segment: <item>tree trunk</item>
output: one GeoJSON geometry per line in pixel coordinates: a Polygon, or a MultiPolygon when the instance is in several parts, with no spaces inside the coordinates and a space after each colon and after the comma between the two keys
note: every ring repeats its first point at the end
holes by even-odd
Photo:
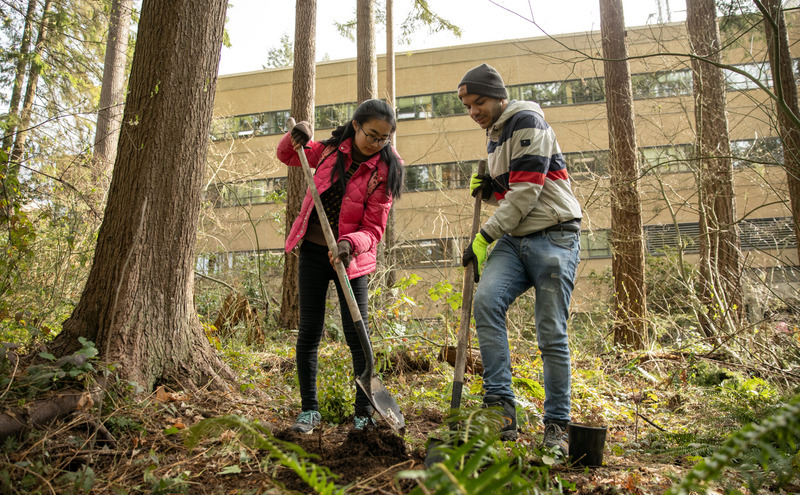
{"type": "MultiPolygon", "coordinates": [[[[315,54],[316,0],[298,0],[296,6],[296,16],[292,97],[291,112],[296,121],[307,121],[314,125],[315,69],[315,54]]],[[[295,252],[285,254],[280,325],[286,328],[297,328],[299,323],[298,257],[295,252]]],[[[288,237],[292,225],[298,216],[306,188],[303,170],[298,167],[289,167],[287,182],[287,204],[285,222],[285,232],[288,237]]]]}
{"type": "Polygon", "coordinates": [[[601,33],[604,64],[606,100],[609,130],[612,209],[611,231],[612,253],[612,268],[615,292],[615,319],[614,334],[615,342],[624,346],[639,349],[644,347],[647,320],[646,307],[644,243],[641,206],[638,181],[639,177],[638,156],[634,119],[632,89],[625,37],[625,30],[622,0],[600,0],[601,33]]]}
{"type": "Polygon", "coordinates": [[[133,0],[112,0],[107,40],[102,84],[99,102],[99,107],[91,168],[93,183],[97,190],[97,205],[102,204],[102,196],[107,189],[109,173],[115,160],[123,111],[125,77],[127,62],[127,55],[133,0]]]}
{"type": "MultiPolygon", "coordinates": [[[[386,0],[386,51],[385,62],[386,84],[386,99],[392,109],[396,109],[395,96],[396,91],[395,74],[394,46],[393,27],[393,0],[386,0]]],[[[396,223],[395,216],[395,205],[393,203],[388,216],[383,245],[383,264],[385,268],[385,287],[390,288],[396,283],[395,260],[395,245],[396,241],[395,228],[396,223]]],[[[396,132],[391,134],[392,145],[397,147],[396,136],[396,132]]]]}
{"type": "MultiPolygon", "coordinates": [[[[699,161],[700,179],[700,238],[701,260],[700,266],[701,288],[701,299],[705,307],[705,314],[701,318],[701,325],[706,336],[711,337],[716,334],[715,326],[721,324],[731,330],[735,327],[742,309],[740,244],[736,219],[735,195],[733,187],[733,173],[726,110],[725,82],[722,70],[708,62],[692,59],[697,137],[696,155],[699,161]]],[[[721,47],[714,0],[687,0],[687,23],[692,53],[714,62],[719,62],[721,47]]]]}
{"type": "Polygon", "coordinates": [[[5,132],[3,139],[2,147],[8,153],[13,143],[14,134],[18,128],[19,114],[19,108],[22,92],[22,88],[29,59],[30,42],[32,37],[33,21],[37,0],[29,0],[26,14],[24,22],[23,29],[15,72],[15,77],[12,88],[12,93],[9,103],[8,118],[8,127],[5,132]]]}
{"type": "Polygon", "coordinates": [[[375,13],[374,0],[357,0],[357,95],[358,103],[378,97],[377,84],[377,67],[375,41],[375,13]]]}
{"type": "Polygon", "coordinates": [[[27,135],[27,129],[30,125],[34,98],[42,68],[41,58],[50,32],[50,17],[49,12],[53,0],[45,0],[42,12],[39,30],[30,66],[27,85],[20,112],[19,122],[15,136],[12,150],[9,159],[10,163],[8,177],[15,179],[18,173],[27,135]]]}
{"type": "Polygon", "coordinates": [[[193,290],[194,251],[201,200],[201,191],[225,17],[227,0],[173,0],[169,2],[144,0],[130,79],[130,92],[125,105],[122,133],[126,136],[120,143],[103,223],[100,227],[94,261],[81,299],[51,347],[56,355],[65,355],[79,348],[78,337],[94,341],[104,361],[118,363],[119,374],[149,390],[158,381],[176,381],[184,388],[208,383],[217,388],[225,387],[225,380],[235,377],[214,352],[194,309],[193,290]]]}
{"type": "MultiPolygon", "coordinates": [[[[784,164],[786,171],[789,194],[790,208],[794,222],[794,230],[796,239],[800,239],[800,129],[786,111],[793,113],[795,117],[800,117],[800,106],[798,102],[798,92],[794,75],[784,14],[780,0],[763,0],[766,8],[765,25],[767,41],[775,94],[787,107],[778,113],[779,129],[784,151],[784,164]]],[[[797,246],[798,259],[800,259],[800,242],[797,246]]]]}

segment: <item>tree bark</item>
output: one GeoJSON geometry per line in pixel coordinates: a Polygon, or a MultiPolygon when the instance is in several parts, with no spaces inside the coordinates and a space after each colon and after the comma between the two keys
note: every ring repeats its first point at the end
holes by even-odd
{"type": "Polygon", "coordinates": [[[3,150],[9,152],[13,142],[14,134],[18,127],[19,114],[20,110],[19,107],[22,93],[22,89],[29,60],[30,41],[32,36],[33,24],[37,0],[29,0],[25,17],[18,56],[18,58],[15,69],[15,77],[12,88],[12,92],[9,103],[8,118],[8,127],[4,135],[2,145],[3,150]]]}
{"type": "MultiPolygon", "coordinates": [[[[796,82],[794,76],[792,60],[789,48],[789,43],[784,14],[780,0],[764,0],[763,6],[767,9],[764,21],[770,62],[773,79],[774,94],[787,105],[785,109],[800,117],[800,107],[796,82]]],[[[791,213],[794,220],[794,230],[796,239],[800,239],[800,129],[785,112],[779,110],[778,115],[779,130],[784,150],[784,166],[786,170],[789,195],[789,204],[791,213]]],[[[800,259],[800,242],[797,246],[798,259],[800,259]]]]}
{"type": "MultiPolygon", "coordinates": [[[[386,0],[386,51],[385,62],[386,84],[386,99],[392,109],[396,109],[395,97],[396,93],[394,42],[393,0],[386,0]]],[[[390,209],[385,232],[383,245],[383,264],[385,268],[385,287],[390,288],[396,283],[395,260],[396,230],[395,207],[394,202],[390,209]]],[[[392,145],[397,147],[396,132],[391,134],[392,145]]]]}
{"type": "MultiPolygon", "coordinates": [[[[296,121],[308,121],[314,128],[315,64],[316,0],[298,0],[296,4],[296,16],[292,97],[291,112],[296,121]]],[[[285,328],[297,328],[299,323],[298,257],[295,252],[285,254],[285,258],[282,289],[282,300],[280,316],[280,324],[285,328]]],[[[287,182],[287,204],[285,222],[285,232],[288,237],[292,225],[298,216],[306,189],[303,170],[298,167],[289,167],[287,182]]]]}
{"type": "Polygon", "coordinates": [[[374,0],[357,0],[357,98],[359,104],[369,99],[378,98],[377,81],[377,67],[375,41],[375,11],[374,0]]]}
{"type": "Polygon", "coordinates": [[[600,0],[601,33],[604,62],[605,85],[609,132],[612,217],[611,223],[612,265],[615,293],[615,314],[614,337],[616,344],[639,349],[644,347],[647,321],[645,279],[645,266],[643,225],[639,187],[639,171],[631,80],[625,37],[625,30],[622,0],[600,0]]]}
{"type": "Polygon", "coordinates": [[[30,125],[34,98],[35,97],[42,66],[41,58],[50,33],[49,18],[49,12],[52,5],[52,0],[45,0],[36,42],[29,70],[27,85],[20,112],[19,122],[9,159],[10,166],[8,174],[9,178],[16,178],[24,150],[27,133],[27,129],[30,125]]]}
{"type": "Polygon", "coordinates": [[[109,27],[107,38],[103,75],[91,168],[93,182],[99,194],[94,195],[99,199],[97,205],[102,204],[102,196],[107,189],[109,173],[115,160],[123,111],[125,78],[127,62],[127,55],[133,0],[112,0],[109,27]]]}
{"type": "Polygon", "coordinates": [[[184,387],[209,384],[218,390],[227,386],[225,379],[234,380],[233,372],[215,355],[194,309],[193,292],[194,249],[202,194],[202,185],[224,25],[227,1],[144,0],[130,79],[130,93],[125,106],[122,132],[126,136],[120,142],[103,222],[100,228],[94,261],[82,297],[51,347],[56,355],[65,355],[79,348],[79,336],[95,342],[103,361],[118,363],[117,372],[148,390],[158,381],[172,381],[184,387]]]}
{"type": "MultiPolygon", "coordinates": [[[[701,261],[700,266],[701,288],[700,296],[705,308],[705,313],[701,318],[701,326],[706,336],[711,337],[716,334],[715,326],[722,324],[732,330],[739,320],[742,308],[740,243],[737,224],[733,174],[726,110],[725,82],[722,70],[708,62],[692,59],[697,140],[696,155],[699,163],[700,179],[700,239],[701,261]]],[[[687,23],[692,53],[714,62],[720,62],[721,47],[714,0],[687,0],[687,23]]]]}

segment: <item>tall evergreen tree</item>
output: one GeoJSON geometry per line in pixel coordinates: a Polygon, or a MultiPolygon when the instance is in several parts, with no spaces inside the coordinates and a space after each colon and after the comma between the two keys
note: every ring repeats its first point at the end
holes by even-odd
{"type": "MultiPolygon", "coordinates": [[[[313,130],[314,114],[315,74],[316,0],[298,0],[296,4],[296,19],[294,53],[294,62],[291,111],[294,118],[298,121],[311,122],[313,130]]],[[[299,323],[298,258],[295,253],[285,253],[280,320],[281,325],[287,328],[297,328],[299,323]]],[[[287,204],[285,220],[287,237],[291,226],[299,214],[306,188],[303,170],[297,167],[288,167],[287,188],[287,204]]]]}
{"type": "Polygon", "coordinates": [[[721,45],[714,0],[687,0],[687,26],[692,54],[702,59],[692,58],[693,85],[697,142],[695,149],[700,179],[700,237],[701,259],[700,263],[701,295],[705,310],[701,317],[701,325],[706,336],[713,337],[719,324],[731,331],[740,318],[742,306],[742,273],[739,235],[736,220],[736,207],[727,116],[726,87],[722,69],[716,65],[721,62],[721,45]]]}
{"type": "MultiPolygon", "coordinates": [[[[781,0],[754,0],[763,15],[773,82],[774,92],[777,98],[779,130],[783,146],[784,165],[786,170],[789,195],[789,205],[794,221],[794,231],[796,239],[800,239],[800,123],[800,105],[798,101],[798,92],[794,72],[783,6],[781,0]]],[[[800,241],[797,245],[798,260],[800,258],[800,241]]]]}
{"type": "Polygon", "coordinates": [[[375,5],[374,0],[357,0],[357,99],[359,104],[364,101],[378,97],[377,82],[377,64],[375,42],[375,5]]]}
{"type": "Polygon", "coordinates": [[[100,192],[105,191],[106,179],[115,160],[123,110],[128,46],[133,4],[133,0],[112,0],[101,89],[91,168],[94,183],[100,192]]]}
{"type": "Polygon", "coordinates": [[[80,302],[51,346],[55,354],[64,355],[77,349],[79,336],[95,342],[103,360],[118,363],[121,375],[149,390],[158,380],[178,380],[184,386],[209,383],[220,388],[234,376],[211,347],[195,310],[193,298],[194,251],[202,193],[202,185],[223,33],[227,0],[194,1],[190,0],[144,0],[130,79],[130,92],[125,105],[123,131],[108,197],[108,205],[98,236],[93,265],[80,302]]]}
{"type": "Polygon", "coordinates": [[[614,337],[616,343],[637,349],[643,348],[647,322],[646,307],[644,237],[641,205],[638,182],[640,177],[634,118],[632,88],[625,36],[625,30],[622,0],[600,0],[600,10],[602,45],[604,61],[605,86],[611,156],[609,162],[611,181],[611,224],[612,262],[615,302],[615,314],[614,337]]]}

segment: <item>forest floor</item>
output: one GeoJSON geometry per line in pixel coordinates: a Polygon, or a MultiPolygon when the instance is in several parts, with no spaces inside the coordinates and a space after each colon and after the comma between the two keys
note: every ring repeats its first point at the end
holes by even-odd
{"type": "MultiPolygon", "coordinates": [[[[405,435],[400,436],[378,417],[378,428],[359,433],[352,430],[352,408],[331,422],[331,412],[323,412],[323,423],[310,435],[297,434],[289,429],[300,409],[291,349],[284,340],[270,350],[251,352],[229,349],[224,353],[242,378],[241,389],[223,393],[199,390],[191,392],[164,385],[147,395],[119,393],[126,387],[106,393],[102,414],[92,407],[19,439],[8,439],[3,447],[0,468],[0,491],[5,493],[190,494],[251,494],[316,493],[311,485],[344,488],[347,494],[406,494],[419,487],[417,476],[425,472],[426,442],[441,433],[449,400],[452,366],[437,360],[406,360],[406,367],[385,364],[382,379],[405,415],[405,435]],[[303,480],[292,467],[295,458],[317,481],[303,480]],[[91,441],[98,424],[105,433],[91,441]]],[[[543,469],[547,480],[537,493],[660,495],[746,421],[772,411],[780,399],[763,379],[749,388],[741,385],[748,375],[675,352],[646,353],[633,360],[630,356],[575,357],[573,361],[573,421],[603,423],[608,427],[602,466],[589,468],[550,458],[538,447],[542,436],[540,418],[543,402],[532,358],[513,355],[518,406],[519,440],[501,445],[516,456],[521,469],[543,469]],[[740,384],[726,392],[725,380],[733,380],[740,384]],[[760,398],[749,399],[755,386],[760,398]]],[[[344,393],[326,400],[327,409],[353,401],[347,346],[329,342],[321,350],[319,395],[344,393]]],[[[467,373],[462,409],[478,410],[480,402],[480,375],[467,373]]],[[[800,480],[776,483],[767,479],[759,493],[800,493],[800,480]]],[[[726,484],[748,494],[738,471],[726,472],[726,484]]]]}

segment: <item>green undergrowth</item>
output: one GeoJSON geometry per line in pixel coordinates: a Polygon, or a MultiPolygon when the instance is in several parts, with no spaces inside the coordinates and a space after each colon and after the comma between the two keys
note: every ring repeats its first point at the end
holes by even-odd
{"type": "MultiPolygon", "coordinates": [[[[1,335],[22,345],[4,345],[0,354],[0,399],[6,410],[22,408],[46,394],[68,388],[88,389],[102,375],[112,383],[101,404],[89,404],[87,413],[123,444],[134,445],[129,461],[78,463],[59,462],[66,444],[79,451],[87,449],[84,418],[83,434],[75,434],[75,426],[32,432],[23,437],[10,439],[3,445],[0,484],[7,493],[46,493],[49,485],[58,493],[190,493],[202,472],[193,467],[173,468],[178,449],[212,448],[216,473],[222,477],[278,465],[290,469],[317,493],[337,493],[344,489],[332,473],[300,449],[270,437],[269,428],[288,426],[300,411],[294,345],[297,334],[265,321],[265,342],[247,344],[248,328],[238,327],[222,335],[206,323],[208,339],[238,376],[239,398],[213,398],[213,406],[193,403],[192,395],[172,384],[148,396],[135,385],[116,380],[114,367],[99,363],[93,343],[84,341],[78,354],[60,359],[42,352],[39,365],[20,371],[14,355],[35,352],[49,336],[25,318],[5,317],[0,325],[1,335]],[[133,470],[138,474],[121,485],[111,482],[112,474],[133,470]],[[270,452],[266,460],[254,455],[251,449],[270,452]]],[[[626,472],[640,465],[661,473],[678,486],[676,493],[722,488],[730,493],[789,487],[800,471],[797,401],[796,356],[800,338],[793,320],[780,326],[763,323],[753,335],[761,342],[779,341],[783,347],[773,349],[788,371],[763,368],[755,354],[719,352],[700,337],[683,312],[657,318],[649,348],[639,351],[616,348],[609,338],[607,313],[574,315],[569,324],[572,359],[572,421],[608,428],[603,459],[608,469],[626,472]]],[[[450,309],[436,321],[422,322],[409,319],[410,297],[397,297],[372,313],[370,324],[378,374],[406,415],[408,432],[404,438],[410,452],[427,450],[432,438],[442,442],[443,459],[431,467],[408,470],[401,475],[415,493],[480,493],[499,490],[510,493],[572,493],[591,472],[540,448],[544,396],[542,360],[530,324],[530,300],[515,302],[515,316],[508,324],[520,441],[500,444],[494,432],[492,412],[481,408],[482,382],[479,373],[466,373],[460,412],[435,429],[422,431],[417,426],[427,411],[449,411],[454,368],[439,356],[444,344],[453,345],[459,321],[452,287],[441,285],[431,294],[450,309]],[[451,435],[453,422],[464,426],[451,435]]],[[[327,327],[319,352],[318,397],[324,423],[342,426],[352,420],[355,388],[350,352],[334,319],[327,327]]],[[[664,481],[649,488],[651,493],[664,493],[664,481]]],[[[478,349],[473,327],[470,348],[478,349]]],[[[630,482],[619,478],[620,489],[630,482]]]]}

